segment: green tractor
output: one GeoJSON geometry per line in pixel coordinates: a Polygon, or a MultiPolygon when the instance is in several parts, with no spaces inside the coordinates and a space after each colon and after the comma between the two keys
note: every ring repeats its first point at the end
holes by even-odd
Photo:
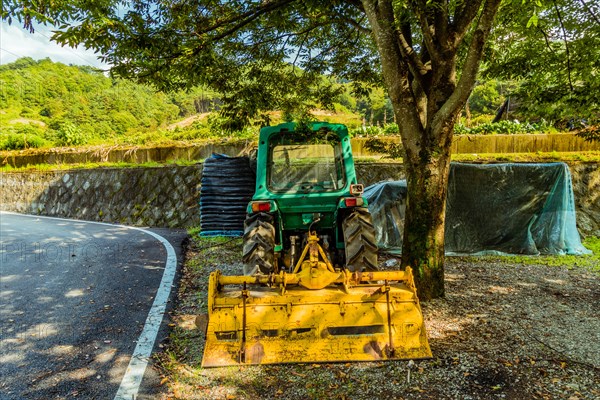
{"type": "Polygon", "coordinates": [[[361,196],[364,188],[357,182],[347,128],[340,124],[318,123],[300,125],[288,123],[261,129],[258,148],[256,192],[248,206],[243,241],[244,276],[227,276],[216,270],[210,274],[208,289],[208,320],[202,367],[308,362],[337,362],[427,358],[431,355],[411,268],[407,267],[404,271],[377,271],[377,249],[373,224],[365,201],[361,196]]]}
{"type": "Polygon", "coordinates": [[[362,197],[363,185],[357,183],[349,135],[345,125],[319,122],[307,124],[286,123],[261,129],[258,145],[256,191],[248,206],[243,239],[243,258],[245,275],[291,272],[302,257],[302,249],[306,248],[311,234],[318,239],[328,260],[334,268],[345,269],[354,272],[377,270],[377,248],[374,229],[366,200],[362,197]]]}

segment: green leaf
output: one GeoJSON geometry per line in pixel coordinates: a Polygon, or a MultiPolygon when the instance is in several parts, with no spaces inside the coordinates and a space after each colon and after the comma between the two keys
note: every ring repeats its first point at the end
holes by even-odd
{"type": "Polygon", "coordinates": [[[539,18],[537,14],[533,14],[528,21],[526,27],[529,28],[532,26],[537,27],[538,25],[539,18]]]}

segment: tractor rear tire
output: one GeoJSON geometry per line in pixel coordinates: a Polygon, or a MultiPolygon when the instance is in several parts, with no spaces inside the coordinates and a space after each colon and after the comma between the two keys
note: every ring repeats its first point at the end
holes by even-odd
{"type": "Polygon", "coordinates": [[[244,275],[254,275],[259,272],[265,274],[273,272],[274,266],[275,229],[273,223],[275,218],[271,215],[266,213],[259,213],[248,216],[244,222],[243,251],[242,260],[244,264],[244,275]]]}
{"type": "Polygon", "coordinates": [[[342,225],[344,237],[346,264],[346,268],[353,272],[362,271],[372,271],[377,270],[378,261],[377,256],[378,248],[376,243],[375,232],[371,215],[367,208],[355,208],[353,212],[345,218],[342,225]]]}

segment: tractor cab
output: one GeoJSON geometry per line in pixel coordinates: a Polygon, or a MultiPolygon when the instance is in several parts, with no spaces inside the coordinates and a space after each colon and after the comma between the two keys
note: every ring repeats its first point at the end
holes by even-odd
{"type": "MultiPolygon", "coordinates": [[[[302,246],[308,240],[306,234],[310,231],[315,231],[324,245],[332,263],[341,268],[345,262],[343,221],[358,208],[365,218],[369,218],[366,201],[361,197],[363,188],[357,181],[348,131],[344,124],[316,123],[300,126],[293,123],[287,123],[261,129],[258,150],[256,192],[247,210],[251,223],[256,214],[263,213],[263,218],[273,222],[274,233],[274,266],[290,269],[293,258],[289,256],[293,246],[302,246]]],[[[369,269],[375,269],[376,263],[372,254],[369,269]]],[[[256,271],[255,265],[249,267],[247,272],[256,271]]],[[[371,245],[376,250],[375,243],[371,245]]]]}

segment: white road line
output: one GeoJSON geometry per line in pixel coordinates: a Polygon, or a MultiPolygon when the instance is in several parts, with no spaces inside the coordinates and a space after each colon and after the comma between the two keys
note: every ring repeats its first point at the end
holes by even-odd
{"type": "Polygon", "coordinates": [[[153,232],[140,228],[108,223],[51,217],[21,214],[9,212],[1,211],[0,214],[7,214],[16,215],[34,218],[40,218],[64,221],[74,223],[81,223],[101,225],[130,229],[140,231],[153,237],[161,242],[167,251],[167,256],[165,270],[155,297],[144,326],[136,345],[129,364],[116,395],[114,400],[131,400],[136,398],[162,321],[176,272],[177,262],[175,251],[171,244],[163,237],[153,232]]]}
{"type": "Polygon", "coordinates": [[[175,250],[167,240],[158,234],[139,228],[132,228],[143,232],[152,236],[161,242],[164,246],[167,252],[167,258],[165,268],[162,279],[153,303],[131,359],[118,391],[115,396],[115,400],[130,400],[136,397],[150,357],[164,314],[176,272],[177,260],[175,250]]]}

